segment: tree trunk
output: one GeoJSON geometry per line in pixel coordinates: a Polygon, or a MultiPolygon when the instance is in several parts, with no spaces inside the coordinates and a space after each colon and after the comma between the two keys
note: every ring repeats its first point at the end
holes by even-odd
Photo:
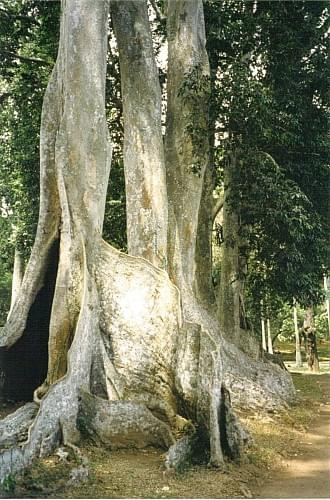
{"type": "Polygon", "coordinates": [[[169,274],[184,296],[191,293],[194,286],[196,271],[196,243],[198,227],[198,216],[200,209],[205,170],[209,161],[209,147],[208,104],[210,87],[208,58],[205,46],[205,33],[202,0],[168,0],[168,65],[167,88],[167,122],[165,143],[169,213],[168,251],[169,261],[169,274]],[[196,87],[200,90],[196,94],[196,87]]]}
{"type": "Polygon", "coordinates": [[[222,246],[221,276],[218,297],[218,311],[220,323],[224,333],[228,339],[244,350],[247,346],[248,331],[243,336],[242,334],[246,327],[244,300],[244,283],[247,270],[246,258],[241,253],[241,248],[243,244],[240,234],[239,214],[234,205],[232,190],[237,159],[234,153],[232,153],[225,167],[224,174],[224,183],[223,228],[224,242],[222,246]]]}
{"type": "MultiPolygon", "coordinates": [[[[205,170],[202,194],[198,217],[198,222],[196,246],[196,270],[194,288],[195,293],[199,300],[206,308],[216,308],[216,300],[212,276],[213,267],[212,240],[213,228],[215,219],[223,204],[219,199],[216,204],[213,195],[213,191],[215,187],[215,160],[214,156],[215,146],[215,135],[216,125],[215,120],[211,113],[211,108],[217,106],[214,99],[215,89],[214,77],[210,79],[210,90],[211,94],[209,104],[210,109],[208,122],[209,124],[208,136],[209,144],[209,160],[205,170]]],[[[213,75],[217,70],[213,67],[213,75]]]]}
{"type": "Polygon", "coordinates": [[[112,1],[111,8],[119,53],[123,104],[124,132],[124,164],[125,174],[128,254],[144,257],[155,265],[167,269],[167,221],[168,217],[165,164],[161,122],[161,93],[148,16],[147,0],[127,0],[123,1],[112,1]]]}
{"type": "Polygon", "coordinates": [[[314,317],[313,308],[314,307],[310,306],[306,309],[303,327],[303,333],[305,341],[305,346],[307,363],[309,371],[319,372],[319,363],[317,347],[317,339],[314,324],[314,317]]]}
{"type": "Polygon", "coordinates": [[[214,287],[212,281],[212,240],[213,218],[212,210],[214,206],[213,191],[214,186],[211,166],[209,165],[205,172],[204,182],[202,195],[198,218],[198,224],[196,244],[196,270],[194,288],[195,293],[201,303],[207,308],[212,308],[215,304],[215,296],[214,287]]]}
{"type": "Polygon", "coordinates": [[[262,345],[263,351],[267,351],[266,334],[265,322],[264,318],[261,319],[261,323],[262,341],[262,345]]]}
{"type": "Polygon", "coordinates": [[[17,248],[15,248],[13,273],[12,282],[11,302],[9,314],[12,309],[19,292],[23,279],[24,273],[24,265],[23,258],[20,252],[17,248]]]}
{"type": "MultiPolygon", "coordinates": [[[[38,332],[42,344],[48,346],[48,352],[43,352],[42,364],[47,366],[42,378],[47,376],[43,386],[35,391],[38,402],[50,388],[42,400],[38,414],[30,430],[29,438],[23,447],[13,449],[9,459],[4,451],[1,478],[9,471],[27,465],[36,455],[48,453],[59,439],[62,422],[74,423],[78,402],[77,393],[79,386],[89,387],[90,365],[96,340],[91,339],[99,330],[98,314],[99,302],[96,289],[95,266],[103,220],[105,200],[111,154],[105,116],[105,81],[107,38],[107,2],[92,3],[87,0],[63,0],[60,39],[58,57],[45,95],[42,116],[40,145],[41,155],[41,186],[39,223],[35,242],[20,291],[1,336],[1,347],[12,348],[2,353],[5,360],[30,334],[39,312],[46,310],[45,327],[38,332]],[[45,294],[48,281],[54,282],[45,294]]],[[[30,363],[29,370],[32,374],[40,362],[31,348],[20,353],[30,363]]],[[[7,383],[9,388],[14,385],[15,377],[5,361],[4,372],[5,378],[14,380],[7,383]]],[[[31,392],[43,380],[38,372],[30,386],[31,392]]]]}
{"type": "Polygon", "coordinates": [[[294,329],[295,333],[296,359],[296,366],[298,367],[302,367],[303,365],[302,361],[301,348],[301,343],[298,324],[297,308],[296,301],[294,298],[293,313],[294,329]]]}
{"type": "Polygon", "coordinates": [[[329,291],[330,285],[329,287],[330,279],[330,278],[326,276],[324,276],[324,288],[326,296],[325,304],[326,308],[327,320],[328,326],[328,330],[327,339],[330,340],[330,304],[329,291]]]}
{"type": "MultiPolygon", "coordinates": [[[[2,359],[7,359],[22,339],[30,340],[39,314],[43,313],[42,345],[49,349],[37,360],[33,349],[23,351],[24,356],[29,352],[30,373],[42,361],[45,369],[31,380],[29,399],[34,389],[39,410],[29,429],[27,439],[9,449],[0,446],[0,479],[28,465],[36,457],[48,455],[59,443],[78,443],[81,429],[88,430],[101,442],[139,446],[143,443],[167,447],[172,444],[167,462],[171,467],[182,454],[182,442],[173,442],[178,423],[183,417],[191,421],[199,440],[208,451],[211,465],[223,466],[224,456],[239,459],[246,438],[230,406],[230,397],[226,387],[230,388],[233,404],[242,407],[274,408],[293,398],[294,390],[290,376],[271,363],[257,363],[223,340],[216,319],[195,302],[184,299],[165,271],[142,258],[122,254],[104,242],[101,235],[111,151],[109,146],[104,107],[108,5],[107,1],[63,0],[60,41],[58,57],[44,100],[41,135],[41,204],[37,236],[21,289],[0,339],[2,359]],[[36,389],[45,376],[47,381],[36,389]]],[[[170,16],[176,27],[193,31],[192,41],[201,41],[202,6],[200,2],[178,2],[169,4],[170,16]],[[182,25],[177,24],[181,13],[182,25]]],[[[176,284],[183,278],[183,292],[192,284],[191,263],[186,263],[189,245],[181,231],[186,224],[177,212],[181,239],[176,241],[183,253],[183,262],[172,270],[181,270],[175,276],[176,284]]],[[[24,415],[31,420],[31,406],[26,406],[3,422],[3,429],[10,428],[16,420],[25,434],[24,415]]],[[[15,386],[16,374],[9,370],[5,360],[2,368],[10,390],[15,386]]],[[[194,200],[185,211],[197,220],[199,204],[194,200]]],[[[189,187],[201,181],[188,171],[189,187]]],[[[201,189],[195,193],[200,200],[201,189]]],[[[138,8],[133,16],[141,15],[138,8]]],[[[173,255],[179,256],[177,246],[173,255]]],[[[183,69],[174,61],[177,69],[183,69]]]]}
{"type": "Polygon", "coordinates": [[[270,323],[270,319],[267,319],[267,347],[268,353],[273,354],[273,349],[271,333],[270,323]]]}
{"type": "Polygon", "coordinates": [[[240,291],[239,268],[238,237],[239,226],[238,215],[233,209],[230,188],[232,184],[232,178],[231,171],[235,168],[236,162],[236,158],[232,157],[230,161],[225,168],[225,176],[224,183],[225,187],[223,215],[223,228],[224,242],[222,246],[223,250],[221,264],[221,275],[219,292],[218,297],[218,305],[220,324],[225,335],[231,340],[238,345],[240,340],[240,291]]]}

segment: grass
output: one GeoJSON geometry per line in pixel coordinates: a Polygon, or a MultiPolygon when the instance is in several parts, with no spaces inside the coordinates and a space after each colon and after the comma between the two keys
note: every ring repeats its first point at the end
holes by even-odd
{"type": "MultiPolygon", "coordinates": [[[[65,462],[56,455],[40,460],[20,476],[15,477],[15,495],[22,498],[40,497],[65,498],[232,498],[252,497],[254,491],[275,471],[281,469],[286,461],[297,454],[306,431],[321,404],[329,400],[330,373],[313,374],[295,371],[292,375],[298,396],[296,403],[286,411],[269,413],[260,412],[252,414],[240,413],[240,418],[254,438],[254,444],[247,452],[246,461],[242,464],[227,463],[225,473],[202,466],[195,466],[181,474],[169,473],[164,468],[164,452],[150,448],[143,450],[111,451],[96,447],[91,443],[85,442],[81,449],[84,456],[89,460],[89,478],[76,486],[67,486],[71,470],[80,466],[71,452],[65,462]]],[[[294,345],[286,344],[279,347],[289,365],[294,365],[294,345]]],[[[320,353],[325,363],[330,361],[330,343],[324,343],[320,348],[320,353]]]]}
{"type": "MultiPolygon", "coordinates": [[[[292,369],[294,368],[295,358],[295,344],[287,342],[282,342],[276,341],[274,346],[275,350],[280,351],[284,362],[289,364],[292,369]]],[[[317,347],[319,360],[321,364],[321,372],[330,372],[330,341],[318,341],[317,347]]],[[[306,359],[304,349],[302,346],[302,358],[304,365],[303,370],[307,371],[306,359]]]]}

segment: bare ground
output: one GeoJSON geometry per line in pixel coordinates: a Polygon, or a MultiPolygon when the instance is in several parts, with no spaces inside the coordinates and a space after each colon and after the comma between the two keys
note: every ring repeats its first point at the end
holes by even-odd
{"type": "Polygon", "coordinates": [[[272,475],[270,480],[259,489],[256,493],[256,497],[269,498],[330,498],[330,375],[311,375],[321,387],[323,395],[328,397],[326,403],[321,403],[316,416],[312,421],[307,432],[301,437],[303,438],[293,457],[284,464],[285,469],[272,475]]]}

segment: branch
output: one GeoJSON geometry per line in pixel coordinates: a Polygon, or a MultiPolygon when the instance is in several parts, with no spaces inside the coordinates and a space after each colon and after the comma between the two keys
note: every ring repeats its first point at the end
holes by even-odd
{"type": "Polygon", "coordinates": [[[47,61],[42,59],[29,57],[25,56],[18,55],[18,54],[7,51],[3,51],[2,54],[5,56],[7,56],[12,59],[16,59],[20,60],[24,62],[29,62],[36,63],[40,65],[47,66],[51,66],[52,64],[47,61]]]}
{"type": "Polygon", "coordinates": [[[273,345],[275,341],[280,334],[281,333],[280,329],[277,333],[272,336],[271,335],[272,343],[273,345]]]}
{"type": "Polygon", "coordinates": [[[223,194],[217,199],[213,201],[215,202],[212,211],[212,220],[214,221],[216,217],[220,211],[223,207],[224,201],[224,196],[223,194]]]}
{"type": "Polygon", "coordinates": [[[258,151],[258,152],[263,154],[266,158],[270,160],[277,169],[281,169],[281,168],[274,158],[273,157],[273,156],[268,153],[264,151],[258,151]]]}
{"type": "Polygon", "coordinates": [[[160,22],[164,21],[166,18],[161,11],[157,5],[156,0],[150,0],[150,3],[155,13],[157,20],[160,22]]]}

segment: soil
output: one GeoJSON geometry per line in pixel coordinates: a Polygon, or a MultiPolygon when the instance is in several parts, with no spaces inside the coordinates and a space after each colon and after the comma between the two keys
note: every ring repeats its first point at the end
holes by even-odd
{"type": "Polygon", "coordinates": [[[330,498],[330,375],[323,375],[321,376],[314,376],[321,387],[323,394],[327,396],[328,401],[321,403],[318,413],[304,436],[299,448],[292,458],[285,463],[285,469],[272,475],[270,480],[260,488],[256,494],[256,498],[330,498]]]}

